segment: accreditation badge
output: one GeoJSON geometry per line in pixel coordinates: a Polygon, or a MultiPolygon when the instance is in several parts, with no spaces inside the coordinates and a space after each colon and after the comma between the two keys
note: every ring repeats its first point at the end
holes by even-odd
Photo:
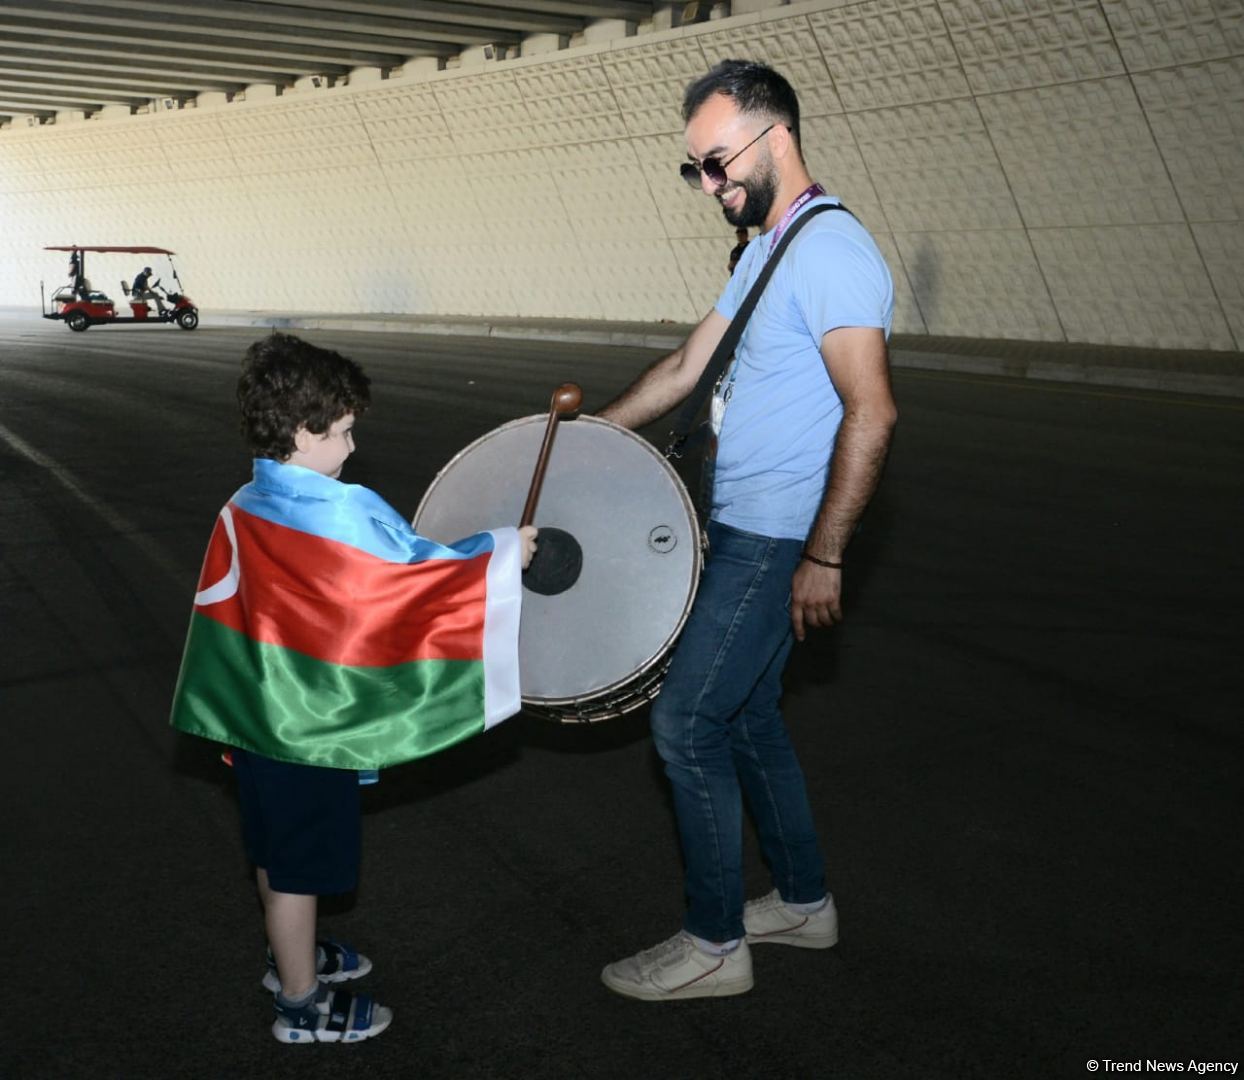
{"type": "Polygon", "coordinates": [[[724,372],[714,388],[710,406],[709,424],[711,432],[716,438],[720,433],[726,409],[732,395],[734,382],[732,371],[730,381],[726,382],[724,372]]]}

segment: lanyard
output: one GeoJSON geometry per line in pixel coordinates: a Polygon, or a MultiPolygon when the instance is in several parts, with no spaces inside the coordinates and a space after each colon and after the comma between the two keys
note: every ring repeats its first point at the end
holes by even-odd
{"type": "Polygon", "coordinates": [[[785,212],[772,235],[767,256],[771,255],[788,223],[804,205],[813,198],[826,194],[825,189],[818,183],[813,183],[794,200],[785,212]]]}

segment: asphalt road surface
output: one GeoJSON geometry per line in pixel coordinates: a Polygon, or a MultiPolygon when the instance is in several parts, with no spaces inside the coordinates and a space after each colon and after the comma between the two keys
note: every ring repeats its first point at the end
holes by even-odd
{"type": "MultiPolygon", "coordinates": [[[[0,838],[4,995],[0,1000],[0,1073],[6,1080],[326,1077],[539,1078],[1061,1078],[1123,1062],[1224,1062],[1243,1058],[1241,791],[1244,413],[1240,402],[913,372],[895,373],[901,420],[885,480],[848,555],[846,622],[796,649],[785,707],[808,777],[842,920],[842,944],[828,952],[756,947],[756,989],[738,998],[657,1005],[617,998],[598,982],[603,964],[669,937],[681,920],[680,870],[669,800],[642,713],[585,727],[522,716],[443,755],[389,771],[365,799],[363,883],[355,899],[326,903],[323,927],[374,958],[365,986],[397,1014],[385,1036],[357,1047],[279,1046],[268,1033],[259,911],[241,849],[231,779],[212,746],[170,731],[166,718],[202,552],[217,509],[249,473],[232,401],[239,360],[255,329],[97,328],[80,335],[36,319],[0,321],[0,838]]],[[[588,411],[601,405],[655,355],[634,349],[385,334],[306,333],[364,363],[376,394],[345,475],[411,512],[440,466],[475,437],[516,416],[540,412],[560,381],[580,382],[588,411]]],[[[748,892],[769,889],[749,838],[748,892]]]]}

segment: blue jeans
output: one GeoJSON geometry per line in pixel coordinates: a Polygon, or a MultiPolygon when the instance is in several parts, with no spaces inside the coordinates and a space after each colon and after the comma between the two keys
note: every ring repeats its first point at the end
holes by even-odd
{"type": "Polygon", "coordinates": [[[684,860],[687,903],[685,930],[708,941],[723,942],[743,936],[742,837],[742,794],[746,794],[765,859],[781,896],[791,902],[814,902],[826,894],[824,871],[802,773],[786,731],[779,707],[781,677],[793,643],[789,614],[791,579],[801,556],[802,542],[760,536],[709,522],[709,557],[697,597],[650,716],[655,745],[671,783],[684,860]]]}

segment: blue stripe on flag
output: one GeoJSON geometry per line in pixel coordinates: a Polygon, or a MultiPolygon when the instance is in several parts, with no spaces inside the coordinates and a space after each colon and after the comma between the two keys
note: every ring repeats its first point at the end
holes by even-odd
{"type": "Polygon", "coordinates": [[[247,513],[295,530],[349,545],[389,562],[411,563],[434,559],[469,559],[494,550],[490,533],[480,533],[448,546],[420,537],[394,508],[367,487],[344,483],[300,466],[282,464],[270,459],[254,459],[254,480],[240,489],[230,501],[247,513]]]}

